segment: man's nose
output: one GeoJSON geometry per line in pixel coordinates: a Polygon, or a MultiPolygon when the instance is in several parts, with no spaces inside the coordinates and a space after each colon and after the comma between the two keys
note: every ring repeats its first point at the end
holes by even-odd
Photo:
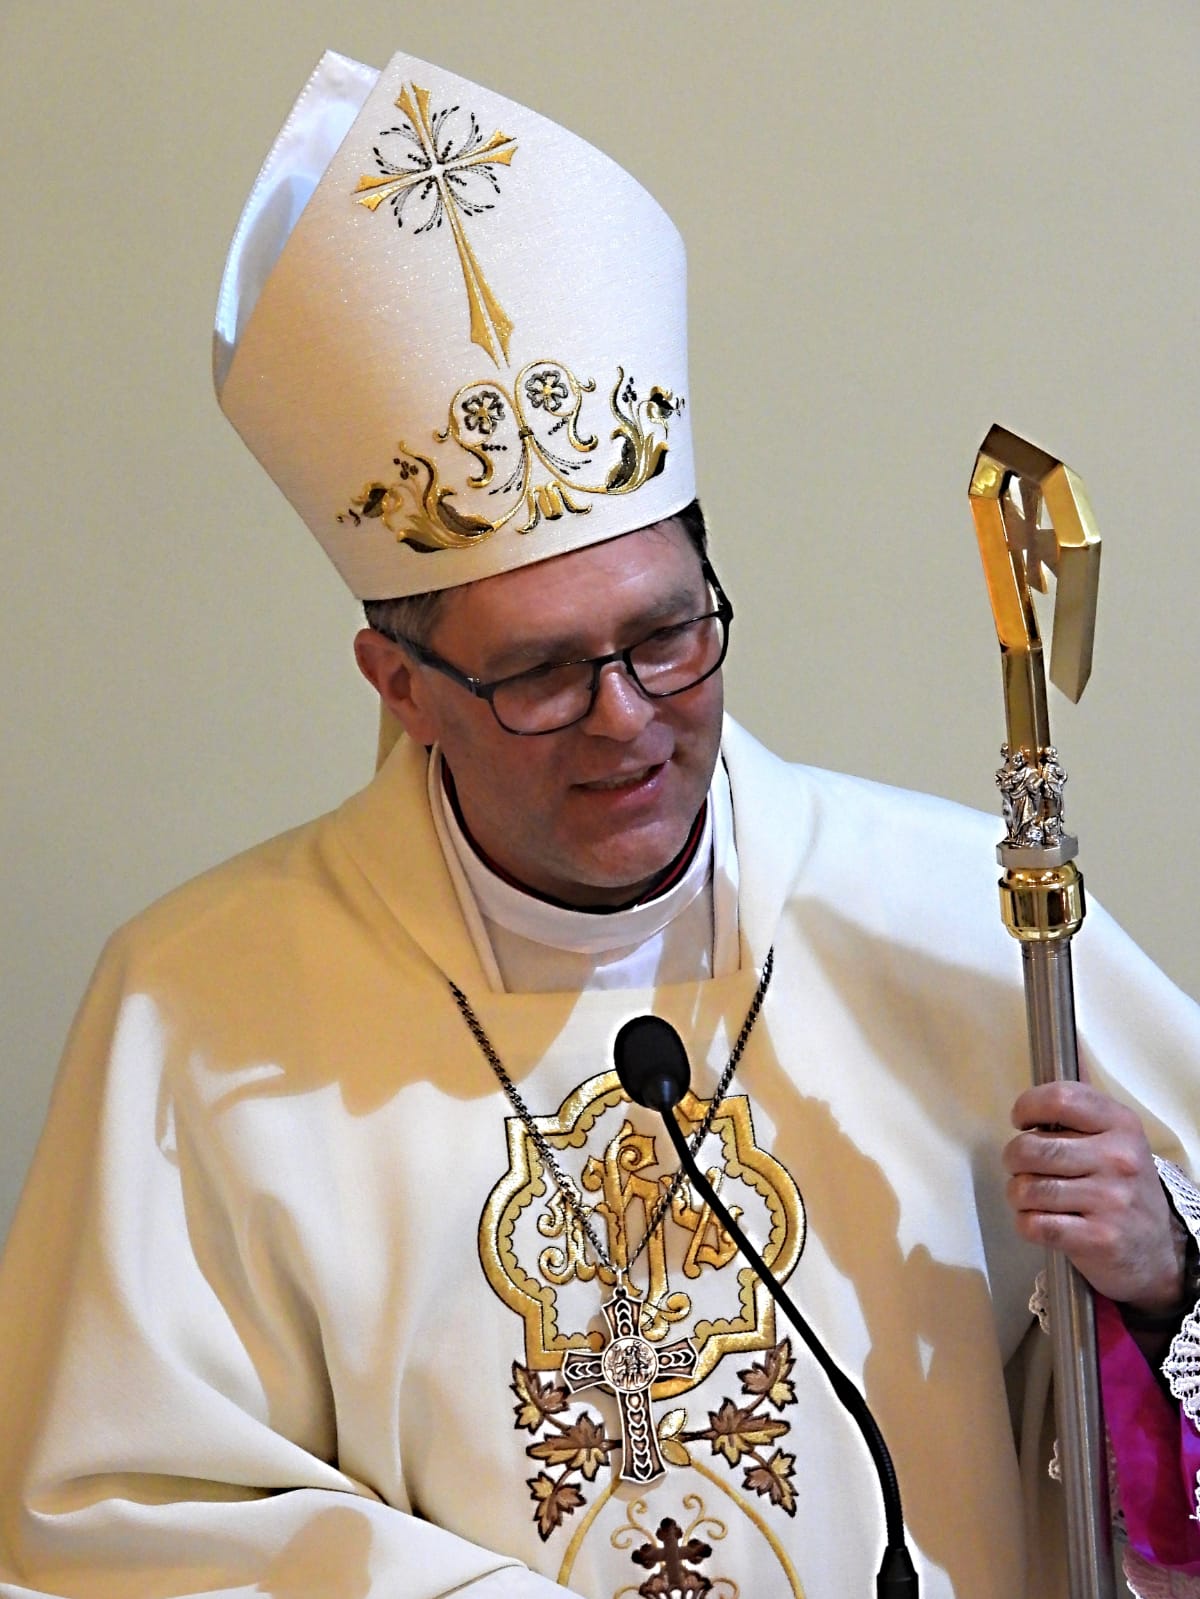
{"type": "Polygon", "coordinates": [[[584,731],[594,736],[601,736],[627,742],[637,736],[654,716],[653,704],[641,690],[621,662],[611,662],[601,668],[595,703],[581,725],[584,731]]]}

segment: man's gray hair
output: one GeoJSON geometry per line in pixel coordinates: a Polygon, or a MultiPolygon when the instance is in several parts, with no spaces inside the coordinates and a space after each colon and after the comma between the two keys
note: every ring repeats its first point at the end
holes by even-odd
{"type": "MultiPolygon", "coordinates": [[[[364,601],[364,610],[367,622],[370,627],[396,642],[410,641],[423,648],[428,648],[446,597],[453,589],[445,589],[410,596],[364,601]]],[[[679,521],[702,559],[707,554],[707,529],[698,498],[694,500],[666,521],[679,521]]]]}

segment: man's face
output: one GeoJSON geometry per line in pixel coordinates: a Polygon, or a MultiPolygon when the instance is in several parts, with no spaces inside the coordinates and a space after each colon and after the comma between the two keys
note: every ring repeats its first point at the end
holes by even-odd
{"type": "MultiPolygon", "coordinates": [[[[632,898],[680,852],[707,792],[718,751],[723,701],[720,672],[671,699],[647,700],[618,663],[604,668],[595,707],[585,720],[561,731],[528,738],[501,729],[489,706],[429,667],[414,666],[412,696],[452,772],[462,813],[477,844],[501,867],[528,887],[575,905],[616,904],[632,898]]],[[[662,627],[704,613],[713,605],[696,551],[678,522],[670,521],[466,586],[448,595],[429,642],[435,651],[463,671],[486,682],[552,662],[602,655],[635,644],[662,627]]]]}

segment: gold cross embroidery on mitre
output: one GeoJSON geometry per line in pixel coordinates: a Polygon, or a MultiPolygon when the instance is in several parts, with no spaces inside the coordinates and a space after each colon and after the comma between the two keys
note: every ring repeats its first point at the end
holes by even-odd
{"type": "MultiPolygon", "coordinates": [[[[419,148],[416,167],[361,176],[354,192],[360,204],[372,211],[405,192],[435,183],[440,207],[449,221],[463,274],[470,311],[471,340],[487,352],[497,366],[506,361],[513,324],[496,299],[482,273],[466,234],[455,187],[471,169],[511,164],[517,141],[498,131],[482,143],[471,140],[456,151],[451,140],[439,146],[436,135],[437,119],[430,115],[431,92],[414,85],[405,85],[395,103],[409,122],[419,148]]],[[[385,162],[376,149],[381,165],[385,162]]]]}

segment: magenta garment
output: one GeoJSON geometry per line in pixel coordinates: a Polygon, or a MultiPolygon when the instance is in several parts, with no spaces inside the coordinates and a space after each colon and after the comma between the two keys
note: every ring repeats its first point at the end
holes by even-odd
{"type": "Polygon", "coordinates": [[[1149,1365],[1110,1299],[1095,1295],[1104,1415],[1116,1463],[1117,1491],[1131,1549],[1151,1563],[1200,1577],[1200,1525],[1197,1521],[1197,1475],[1200,1470],[1200,1434],[1191,1420],[1162,1392],[1149,1365]]]}

